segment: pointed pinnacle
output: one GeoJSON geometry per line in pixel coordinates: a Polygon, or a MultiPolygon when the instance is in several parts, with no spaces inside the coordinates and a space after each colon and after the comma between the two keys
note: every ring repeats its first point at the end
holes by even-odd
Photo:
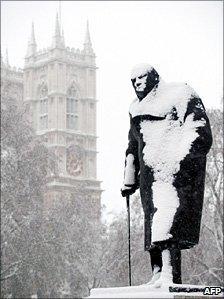
{"type": "Polygon", "coordinates": [[[30,40],[30,44],[36,44],[35,38],[34,27],[34,22],[32,22],[31,36],[30,40]]]}
{"type": "Polygon", "coordinates": [[[62,27],[62,42],[64,46],[65,44],[64,31],[62,27]]]}
{"type": "Polygon", "coordinates": [[[60,36],[60,28],[58,14],[57,12],[56,16],[55,31],[55,36],[60,36]]]}
{"type": "Polygon", "coordinates": [[[86,32],[84,45],[91,45],[91,42],[89,28],[89,22],[87,19],[87,23],[86,32]]]}
{"type": "Polygon", "coordinates": [[[6,47],[6,58],[5,63],[8,67],[9,66],[9,62],[8,53],[8,49],[6,47]]]}
{"type": "Polygon", "coordinates": [[[32,21],[31,33],[30,38],[28,42],[27,52],[26,56],[31,56],[35,54],[36,53],[37,45],[35,39],[34,27],[34,23],[32,21]]]}

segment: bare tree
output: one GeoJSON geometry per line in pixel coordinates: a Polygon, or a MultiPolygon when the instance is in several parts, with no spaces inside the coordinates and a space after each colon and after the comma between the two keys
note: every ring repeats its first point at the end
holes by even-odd
{"type": "MultiPolygon", "coordinates": [[[[128,230],[127,215],[126,211],[122,211],[119,215],[117,215],[107,229],[107,237],[104,241],[104,248],[105,252],[103,258],[103,267],[100,287],[122,286],[126,286],[129,284],[128,273],[128,230]]],[[[139,195],[137,194],[131,197],[131,253],[132,275],[132,284],[137,285],[148,282],[151,269],[150,265],[149,254],[144,251],[144,230],[143,226],[144,222],[144,218],[139,195]]]]}
{"type": "Polygon", "coordinates": [[[40,266],[38,258],[42,244],[40,231],[42,215],[42,207],[43,195],[46,184],[46,177],[48,170],[47,157],[50,155],[47,149],[36,137],[26,118],[26,108],[20,105],[13,99],[4,96],[2,94],[1,127],[1,142],[2,146],[1,159],[2,163],[1,168],[1,267],[1,280],[2,291],[4,295],[9,294],[19,297],[29,296],[32,291],[35,279],[34,274],[40,266]]]}

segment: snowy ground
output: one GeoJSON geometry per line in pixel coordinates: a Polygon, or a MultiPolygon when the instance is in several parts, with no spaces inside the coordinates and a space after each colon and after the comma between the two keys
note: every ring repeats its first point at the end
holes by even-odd
{"type": "MultiPolygon", "coordinates": [[[[91,293],[89,298],[177,298],[181,296],[185,297],[188,296],[190,297],[203,296],[206,298],[208,298],[208,295],[203,295],[203,292],[183,292],[173,293],[169,292],[169,288],[168,286],[164,286],[160,288],[156,288],[151,286],[143,285],[139,286],[128,287],[110,288],[103,288],[93,289],[92,288],[91,293]]],[[[181,285],[182,286],[180,287],[195,288],[193,287],[201,288],[205,288],[205,286],[185,285],[181,285]]],[[[218,295],[210,295],[209,297],[212,298],[216,297],[223,298],[223,293],[222,293],[218,295]]],[[[180,285],[173,285],[174,287],[176,286],[180,286],[180,285]]]]}

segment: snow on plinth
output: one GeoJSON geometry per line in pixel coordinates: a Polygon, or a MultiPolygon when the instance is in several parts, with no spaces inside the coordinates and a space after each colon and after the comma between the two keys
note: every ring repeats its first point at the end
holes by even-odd
{"type": "MultiPolygon", "coordinates": [[[[204,295],[202,291],[206,288],[205,286],[191,285],[181,285],[173,284],[171,287],[174,289],[181,287],[181,290],[185,289],[188,291],[184,292],[180,291],[181,292],[170,292],[170,286],[166,285],[159,288],[156,288],[151,285],[144,285],[128,287],[106,288],[102,288],[92,289],[89,298],[174,298],[197,297],[203,297],[207,298],[208,295],[204,295]]],[[[219,297],[223,298],[223,292],[222,292],[214,297],[219,297]]]]}
{"type": "Polygon", "coordinates": [[[91,293],[89,298],[174,298],[173,294],[169,293],[168,288],[164,288],[164,289],[160,288],[160,290],[150,288],[150,286],[143,285],[141,286],[126,287],[110,288],[103,288],[93,289],[92,288],[91,293]]]}

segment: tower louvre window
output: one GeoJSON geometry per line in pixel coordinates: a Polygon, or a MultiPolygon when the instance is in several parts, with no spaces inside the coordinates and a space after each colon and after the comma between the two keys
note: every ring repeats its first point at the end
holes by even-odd
{"type": "Polygon", "coordinates": [[[73,98],[67,98],[66,109],[67,127],[69,129],[77,129],[78,119],[78,100],[73,98]]]}
{"type": "Polygon", "coordinates": [[[71,129],[76,130],[78,127],[78,101],[76,97],[76,91],[74,87],[72,86],[68,91],[68,95],[66,101],[66,125],[67,129],[71,129]]]}
{"type": "Polygon", "coordinates": [[[48,127],[48,99],[46,98],[40,100],[40,128],[41,130],[49,128],[48,127]]]}
{"type": "Polygon", "coordinates": [[[46,85],[42,84],[41,88],[40,89],[40,93],[39,110],[39,121],[40,127],[39,125],[40,130],[43,130],[48,128],[48,98],[47,96],[48,90],[46,85]]]}

